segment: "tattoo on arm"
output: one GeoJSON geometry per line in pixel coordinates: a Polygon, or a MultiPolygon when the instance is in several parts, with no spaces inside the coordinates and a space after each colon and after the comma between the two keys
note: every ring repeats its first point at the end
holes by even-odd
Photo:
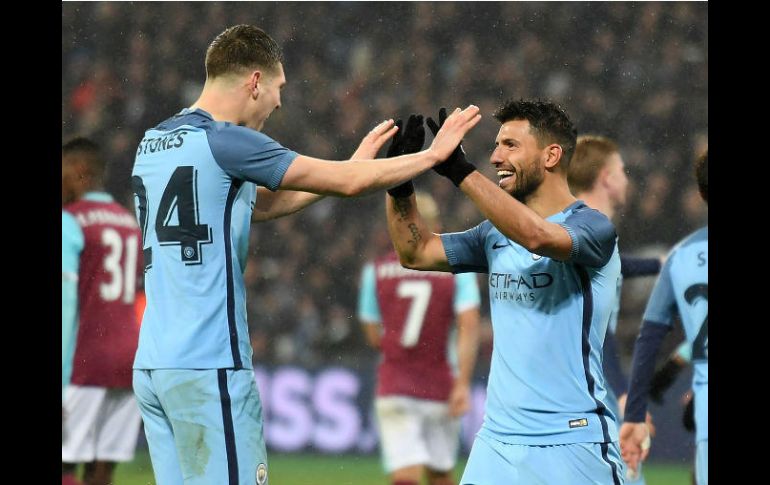
{"type": "Polygon", "coordinates": [[[398,212],[399,216],[399,221],[403,221],[406,217],[411,207],[411,202],[409,198],[394,198],[394,209],[398,212]]]}
{"type": "Polygon", "coordinates": [[[410,230],[412,235],[412,240],[411,238],[408,242],[413,245],[416,245],[418,241],[419,241],[423,238],[422,237],[416,224],[411,222],[408,226],[410,230]]]}

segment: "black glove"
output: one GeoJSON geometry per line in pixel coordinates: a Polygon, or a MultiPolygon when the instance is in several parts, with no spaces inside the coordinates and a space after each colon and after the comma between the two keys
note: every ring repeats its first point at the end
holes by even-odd
{"type": "Polygon", "coordinates": [[[663,394],[675,381],[682,368],[676,361],[670,359],[657,371],[656,371],[651,381],[649,395],[651,400],[658,404],[663,404],[663,394]]]}
{"type": "MultiPolygon", "coordinates": [[[[475,166],[469,163],[466,158],[461,142],[451,155],[443,162],[433,167],[437,173],[450,179],[455,186],[459,186],[463,179],[472,172],[476,170],[475,166]]],[[[446,108],[442,107],[439,111],[439,121],[438,125],[431,117],[428,117],[426,123],[435,137],[447,118],[446,108]]]]}
{"type": "MultiPolygon", "coordinates": [[[[419,115],[411,114],[408,119],[405,130],[402,130],[402,120],[400,119],[395,122],[399,129],[394,136],[387,152],[387,157],[389,158],[421,151],[425,140],[425,130],[423,124],[423,116],[419,115]]],[[[409,197],[414,191],[413,182],[410,180],[387,190],[388,194],[395,198],[402,198],[409,197]]]]}

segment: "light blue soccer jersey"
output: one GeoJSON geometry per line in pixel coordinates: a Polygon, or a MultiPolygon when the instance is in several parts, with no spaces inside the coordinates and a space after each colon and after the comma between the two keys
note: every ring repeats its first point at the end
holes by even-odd
{"type": "Polygon", "coordinates": [[[143,232],[146,304],[134,369],[198,369],[251,367],[251,353],[246,315],[246,294],[243,277],[247,256],[250,219],[256,196],[256,183],[276,191],[289,166],[297,155],[258,131],[224,122],[216,122],[206,111],[186,109],[146,132],[137,150],[132,176],[138,218],[143,232]]]}
{"type": "Polygon", "coordinates": [[[686,339],[692,348],[691,359],[694,368],[693,379],[694,405],[696,429],[696,441],[708,440],[708,226],[694,232],[673,248],[655,284],[644,314],[644,320],[650,323],[671,326],[673,316],[678,313],[681,319],[686,339]]]}
{"type": "Polygon", "coordinates": [[[466,232],[441,235],[449,264],[455,272],[484,272],[489,274],[489,292],[494,339],[484,422],[480,434],[505,443],[531,445],[549,445],[586,442],[606,443],[618,439],[615,415],[607,409],[605,402],[606,388],[602,370],[602,345],[615,300],[620,267],[614,225],[602,214],[577,200],[561,212],[548,217],[548,221],[561,224],[572,237],[572,250],[568,261],[563,262],[535,254],[507,238],[487,220],[466,232]]]}
{"type": "Polygon", "coordinates": [[[85,244],[83,232],[72,214],[62,210],[62,397],[65,388],[70,382],[73,369],[73,359],[78,327],[78,283],[79,257],[85,244]]]}

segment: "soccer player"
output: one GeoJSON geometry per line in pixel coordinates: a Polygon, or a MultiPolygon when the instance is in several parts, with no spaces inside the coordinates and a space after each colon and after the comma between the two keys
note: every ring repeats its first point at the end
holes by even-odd
{"type": "MultiPolygon", "coordinates": [[[[708,226],[704,226],[686,237],[672,249],[656,282],[644,313],[642,326],[635,345],[631,378],[624,422],[620,433],[623,458],[631,469],[635,469],[649,454],[649,433],[644,421],[650,385],[655,367],[655,358],[665,335],[671,330],[673,317],[678,314],[681,320],[687,341],[692,345],[691,359],[694,369],[693,377],[694,407],[696,435],[696,477],[698,485],[708,485],[708,226]]],[[[706,152],[696,160],[695,172],[701,196],[708,205],[708,160],[706,152]]]]}
{"type": "MultiPolygon", "coordinates": [[[[490,160],[499,178],[497,185],[476,170],[459,147],[436,171],[447,177],[467,195],[488,219],[463,233],[432,234],[415,205],[414,196],[386,197],[386,212],[391,239],[404,267],[422,270],[487,273],[494,339],[484,422],[474,442],[461,484],[563,484],[572,483],[621,484],[625,472],[618,447],[615,415],[607,408],[605,383],[601,366],[602,345],[617,289],[620,266],[614,226],[606,216],[575,199],[567,184],[567,169],[575,147],[577,133],[565,112],[552,102],[521,100],[507,102],[494,114],[501,124],[490,160]]],[[[441,125],[429,118],[428,125],[435,134],[441,125]]],[[[447,113],[442,108],[439,120],[443,121],[447,113]]]]}
{"type": "MultiPolygon", "coordinates": [[[[616,143],[606,137],[590,135],[577,137],[576,149],[568,168],[568,183],[573,194],[589,206],[600,211],[612,220],[618,210],[626,204],[628,179],[625,173],[624,163],[616,143]]],[[[604,343],[603,360],[603,368],[608,385],[607,392],[607,403],[617,417],[622,421],[622,413],[627,395],[628,381],[621,368],[615,335],[617,327],[622,281],[624,277],[644,276],[659,273],[660,260],[656,258],[638,258],[621,256],[621,275],[618,281],[617,295],[604,343]]],[[[645,484],[643,476],[629,469],[626,484],[645,484]]],[[[647,424],[652,427],[652,419],[648,412],[647,417],[647,424]]]]}
{"type": "Polygon", "coordinates": [[[96,143],[84,138],[76,138],[62,146],[62,187],[64,204],[62,214],[62,254],[63,296],[62,304],[63,396],[62,482],[73,483],[77,463],[84,463],[83,482],[88,485],[105,485],[111,482],[116,463],[133,460],[140,423],[140,414],[131,389],[133,360],[137,345],[139,331],[134,310],[134,301],[137,282],[141,275],[141,234],[134,216],[103,190],[104,162],[96,143]],[[75,334],[74,357],[72,341],[75,334]]]}
{"type": "Polygon", "coordinates": [[[212,41],[205,56],[206,82],[196,103],[147,131],[138,146],[132,176],[138,217],[143,233],[146,305],[134,367],[134,388],[143,418],[156,480],[163,484],[267,484],[267,462],[262,426],[262,410],[251,364],[252,352],[248,332],[243,274],[247,260],[249,224],[253,214],[268,218],[293,213],[324,195],[353,196],[398,184],[425,171],[450,156],[464,135],[481,119],[476,106],[458,111],[427,150],[393,159],[373,160],[381,145],[397,131],[391,119],[382,123],[364,138],[352,161],[334,162],[303,156],[286,148],[260,132],[269,115],[281,105],[281,89],[285,83],[281,50],[273,39],[256,26],[240,25],[226,29],[212,41]]]}
{"type": "MultiPolygon", "coordinates": [[[[469,273],[454,275],[442,272],[423,272],[406,269],[401,266],[397,255],[391,251],[366,264],[362,270],[358,311],[369,344],[383,353],[377,374],[377,394],[375,405],[384,467],[393,485],[417,485],[426,473],[430,485],[450,485],[455,483],[452,474],[459,446],[460,418],[470,407],[470,383],[478,349],[480,296],[475,274],[469,273]],[[455,318],[457,323],[456,351],[458,371],[454,377],[450,364],[450,334],[455,318]]],[[[437,204],[428,194],[416,194],[417,205],[431,230],[440,230],[437,204]]]]}

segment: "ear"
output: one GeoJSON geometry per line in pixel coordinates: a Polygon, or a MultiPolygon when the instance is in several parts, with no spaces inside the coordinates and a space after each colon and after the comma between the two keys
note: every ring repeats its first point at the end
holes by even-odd
{"type": "Polygon", "coordinates": [[[563,154],[562,147],[557,144],[550,144],[545,149],[546,160],[545,158],[545,169],[554,169],[561,159],[563,154]]]}
{"type": "Polygon", "coordinates": [[[264,76],[260,70],[252,71],[249,77],[248,86],[251,97],[256,100],[259,95],[259,84],[261,80],[262,80],[264,76]]]}
{"type": "Polygon", "coordinates": [[[606,187],[608,184],[608,180],[610,176],[610,172],[609,167],[606,165],[599,170],[595,184],[599,184],[606,187]]]}

